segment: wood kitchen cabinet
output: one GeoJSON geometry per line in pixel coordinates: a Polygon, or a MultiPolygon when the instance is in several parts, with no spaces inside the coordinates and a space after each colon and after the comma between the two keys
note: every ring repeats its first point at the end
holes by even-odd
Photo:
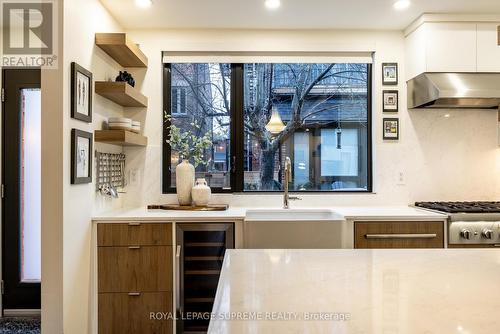
{"type": "Polygon", "coordinates": [[[98,265],[98,326],[99,334],[168,334],[173,332],[173,320],[166,319],[158,320],[150,319],[150,312],[161,312],[165,314],[173,314],[173,278],[173,256],[172,223],[133,223],[127,224],[115,223],[103,224],[97,225],[98,265]]]}
{"type": "Polygon", "coordinates": [[[441,221],[428,221],[424,222],[412,221],[374,221],[372,222],[364,221],[362,222],[354,222],[354,248],[363,249],[392,248],[444,248],[444,223],[441,221]]]}

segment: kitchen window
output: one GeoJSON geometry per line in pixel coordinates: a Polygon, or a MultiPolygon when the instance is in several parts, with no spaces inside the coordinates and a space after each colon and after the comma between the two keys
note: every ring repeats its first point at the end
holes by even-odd
{"type": "MultiPolygon", "coordinates": [[[[194,121],[203,123],[197,135],[210,135],[212,146],[203,154],[208,164],[196,167],[196,177],[205,177],[214,192],[264,192],[282,191],[284,179],[283,173],[285,157],[290,157],[292,164],[292,179],[289,186],[291,191],[302,192],[368,192],[372,190],[371,166],[371,63],[251,63],[241,64],[219,63],[193,63],[165,63],[164,78],[164,97],[165,113],[172,116],[170,121],[165,121],[164,140],[168,137],[168,122],[186,130],[193,130],[192,125],[194,121]]],[[[164,193],[175,192],[175,167],[181,160],[177,152],[172,152],[164,141],[163,180],[164,193]]]]}

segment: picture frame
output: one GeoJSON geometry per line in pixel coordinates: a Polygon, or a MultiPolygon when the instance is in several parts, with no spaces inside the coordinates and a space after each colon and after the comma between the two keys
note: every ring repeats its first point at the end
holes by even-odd
{"type": "Polygon", "coordinates": [[[71,184],[83,184],[92,182],[92,171],[93,137],[92,133],[87,132],[76,129],[72,129],[71,136],[71,184]]]}
{"type": "Polygon", "coordinates": [[[397,113],[398,112],[399,102],[399,91],[397,90],[384,90],[383,93],[383,112],[397,113]]]}
{"type": "Polygon", "coordinates": [[[385,85],[398,85],[398,64],[396,63],[382,63],[382,84],[385,85]]]}
{"type": "Polygon", "coordinates": [[[399,140],[399,118],[383,118],[383,139],[386,140],[399,140]]]}
{"type": "Polygon", "coordinates": [[[90,123],[92,122],[92,106],[93,84],[93,77],[92,73],[76,63],[72,61],[71,66],[71,117],[75,119],[90,123]]]}

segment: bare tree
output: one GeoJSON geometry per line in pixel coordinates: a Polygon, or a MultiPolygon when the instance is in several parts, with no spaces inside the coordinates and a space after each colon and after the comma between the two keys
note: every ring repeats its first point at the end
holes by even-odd
{"type": "MultiPolygon", "coordinates": [[[[244,124],[245,133],[257,141],[261,152],[260,157],[260,189],[269,190],[276,188],[274,179],[275,163],[276,154],[282,144],[316,115],[332,109],[331,105],[326,106],[325,102],[340,95],[347,95],[352,97],[350,104],[360,103],[360,108],[366,108],[366,99],[363,103],[356,102],[356,87],[363,87],[366,94],[366,85],[368,78],[366,64],[345,64],[341,67],[334,64],[247,64],[245,74],[244,124]],[[281,94],[277,88],[286,90],[291,99],[291,113],[284,129],[280,134],[274,135],[267,131],[266,126],[271,117],[272,111],[281,94]],[[325,86],[325,94],[311,98],[311,91],[325,86]],[[310,102],[306,109],[306,102],[310,102]]],[[[230,114],[230,77],[227,66],[220,64],[209,64],[209,71],[213,74],[218,72],[212,66],[219,66],[218,73],[221,78],[214,80],[213,75],[207,80],[193,80],[193,76],[175,66],[176,74],[184,80],[189,87],[196,105],[196,117],[202,119],[212,118],[215,126],[223,127],[228,125],[230,114]]]]}

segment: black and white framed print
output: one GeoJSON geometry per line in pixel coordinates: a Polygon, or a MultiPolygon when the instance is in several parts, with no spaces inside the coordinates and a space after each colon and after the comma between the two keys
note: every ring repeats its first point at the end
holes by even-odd
{"type": "Polygon", "coordinates": [[[71,184],[75,184],[92,183],[92,148],[93,134],[87,132],[75,129],[72,129],[71,138],[71,184]]]}
{"type": "Polygon", "coordinates": [[[399,119],[397,118],[383,118],[383,139],[386,140],[399,140],[399,119]]]}
{"type": "Polygon", "coordinates": [[[71,117],[88,123],[92,122],[92,96],[93,92],[92,87],[92,73],[74,62],[71,62],[71,117]]]}
{"type": "Polygon", "coordinates": [[[398,112],[398,104],[399,106],[398,97],[398,91],[396,90],[384,90],[383,93],[383,112],[394,112],[394,113],[398,112]]]}
{"type": "Polygon", "coordinates": [[[398,64],[396,63],[383,63],[382,66],[383,81],[382,82],[383,85],[397,85],[398,83],[398,64]]]}

